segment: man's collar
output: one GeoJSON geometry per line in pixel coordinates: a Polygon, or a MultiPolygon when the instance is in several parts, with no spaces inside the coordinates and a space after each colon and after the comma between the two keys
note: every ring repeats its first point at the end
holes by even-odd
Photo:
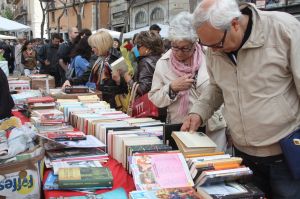
{"type": "Polygon", "coordinates": [[[265,42],[265,38],[263,30],[262,23],[259,13],[260,12],[253,4],[249,3],[244,3],[240,5],[240,8],[241,10],[247,7],[251,10],[252,14],[252,30],[250,36],[243,46],[242,49],[247,48],[254,48],[263,46],[265,42]]]}

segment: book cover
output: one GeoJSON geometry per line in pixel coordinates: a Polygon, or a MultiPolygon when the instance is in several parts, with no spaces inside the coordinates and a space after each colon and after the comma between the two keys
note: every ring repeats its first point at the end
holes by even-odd
{"type": "Polygon", "coordinates": [[[106,153],[99,149],[91,148],[67,148],[63,150],[54,150],[46,151],[46,153],[50,160],[64,159],[78,157],[97,156],[107,155],[106,154],[106,153]]]}
{"type": "Polygon", "coordinates": [[[185,187],[181,188],[169,188],[161,189],[153,191],[136,191],[130,192],[129,197],[130,195],[130,199],[174,199],[201,199],[200,195],[192,188],[190,187],[185,187]]]}
{"type": "Polygon", "coordinates": [[[264,193],[258,188],[252,184],[251,183],[243,184],[238,183],[234,182],[229,182],[227,183],[221,183],[213,185],[205,186],[198,186],[196,189],[200,196],[206,199],[264,199],[265,197],[264,193]]]}
{"type": "Polygon", "coordinates": [[[83,132],[77,131],[71,131],[67,132],[62,131],[58,132],[47,132],[46,134],[49,139],[52,139],[56,141],[69,141],[74,140],[72,141],[81,140],[86,140],[86,136],[83,132]]]}
{"type": "Polygon", "coordinates": [[[27,101],[28,104],[41,103],[54,102],[55,100],[54,98],[49,96],[44,96],[46,97],[38,97],[28,98],[27,101]]]}
{"type": "Polygon", "coordinates": [[[229,169],[219,170],[215,170],[203,171],[196,181],[196,185],[202,185],[213,184],[221,182],[227,182],[237,180],[243,178],[245,179],[246,177],[252,175],[253,173],[251,169],[247,167],[240,167],[238,168],[229,169]]]}
{"type": "Polygon", "coordinates": [[[156,154],[136,156],[133,156],[131,162],[131,168],[133,175],[135,184],[137,190],[153,190],[163,188],[186,187],[190,187],[195,186],[189,172],[187,165],[183,156],[181,153],[166,153],[160,154],[158,153],[156,154]]]}
{"type": "Polygon", "coordinates": [[[104,187],[112,187],[113,183],[113,177],[111,172],[108,168],[102,167],[80,167],[82,168],[77,167],[79,168],[63,168],[59,169],[58,174],[58,181],[59,187],[64,188],[74,188],[91,187],[95,187],[95,186],[99,187],[103,186],[104,187]]]}
{"type": "Polygon", "coordinates": [[[58,175],[58,170],[62,168],[67,168],[84,167],[102,167],[102,165],[100,161],[98,160],[80,160],[76,161],[62,161],[54,162],[52,163],[54,175],[58,175]]]}

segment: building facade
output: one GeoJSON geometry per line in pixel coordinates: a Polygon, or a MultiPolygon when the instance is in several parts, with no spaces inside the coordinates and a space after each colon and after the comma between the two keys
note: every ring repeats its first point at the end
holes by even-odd
{"type": "Polygon", "coordinates": [[[74,5],[72,0],[58,0],[50,3],[48,11],[48,18],[49,22],[48,27],[50,34],[56,32],[62,33],[64,35],[63,39],[67,39],[67,33],[69,28],[74,27],[82,28],[87,28],[93,31],[102,28],[107,28],[110,26],[109,19],[109,1],[100,0],[76,0],[74,5]],[[81,26],[80,23],[78,18],[80,18],[81,26]]]}
{"type": "Polygon", "coordinates": [[[41,32],[42,12],[42,10],[40,6],[40,1],[38,0],[12,0],[8,2],[11,3],[13,8],[14,20],[20,23],[27,25],[31,27],[31,31],[28,33],[24,33],[27,37],[32,38],[40,38],[41,32]]]}
{"type": "MultiPolygon", "coordinates": [[[[129,1],[125,0],[112,0],[110,4],[110,29],[121,32],[123,28],[125,28],[125,32],[130,29],[128,27],[129,24],[127,22],[127,27],[123,27],[125,26],[125,22],[127,13],[127,10],[129,6],[129,1]]],[[[130,17],[131,16],[128,16],[128,20],[130,17]]]]}

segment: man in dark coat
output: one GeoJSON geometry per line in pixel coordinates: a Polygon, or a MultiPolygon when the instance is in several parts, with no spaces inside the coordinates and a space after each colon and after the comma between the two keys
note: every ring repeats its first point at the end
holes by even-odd
{"type": "Polygon", "coordinates": [[[11,111],[14,106],[14,102],[10,94],[9,90],[8,81],[6,76],[2,69],[0,67],[0,120],[11,116],[11,111]]]}

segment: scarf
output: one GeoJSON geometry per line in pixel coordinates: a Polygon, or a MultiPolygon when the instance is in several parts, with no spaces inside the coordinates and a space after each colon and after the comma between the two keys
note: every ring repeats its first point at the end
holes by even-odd
{"type": "MultiPolygon", "coordinates": [[[[171,70],[179,77],[190,74],[192,75],[191,78],[194,78],[199,69],[202,62],[202,51],[201,47],[197,42],[195,45],[195,50],[192,56],[192,61],[191,65],[186,65],[183,63],[177,60],[173,52],[174,51],[172,51],[170,59],[171,63],[171,70]]],[[[189,101],[189,90],[184,90],[186,91],[180,91],[178,94],[180,98],[180,103],[178,111],[178,115],[184,115],[184,116],[188,113],[189,101]]]]}

